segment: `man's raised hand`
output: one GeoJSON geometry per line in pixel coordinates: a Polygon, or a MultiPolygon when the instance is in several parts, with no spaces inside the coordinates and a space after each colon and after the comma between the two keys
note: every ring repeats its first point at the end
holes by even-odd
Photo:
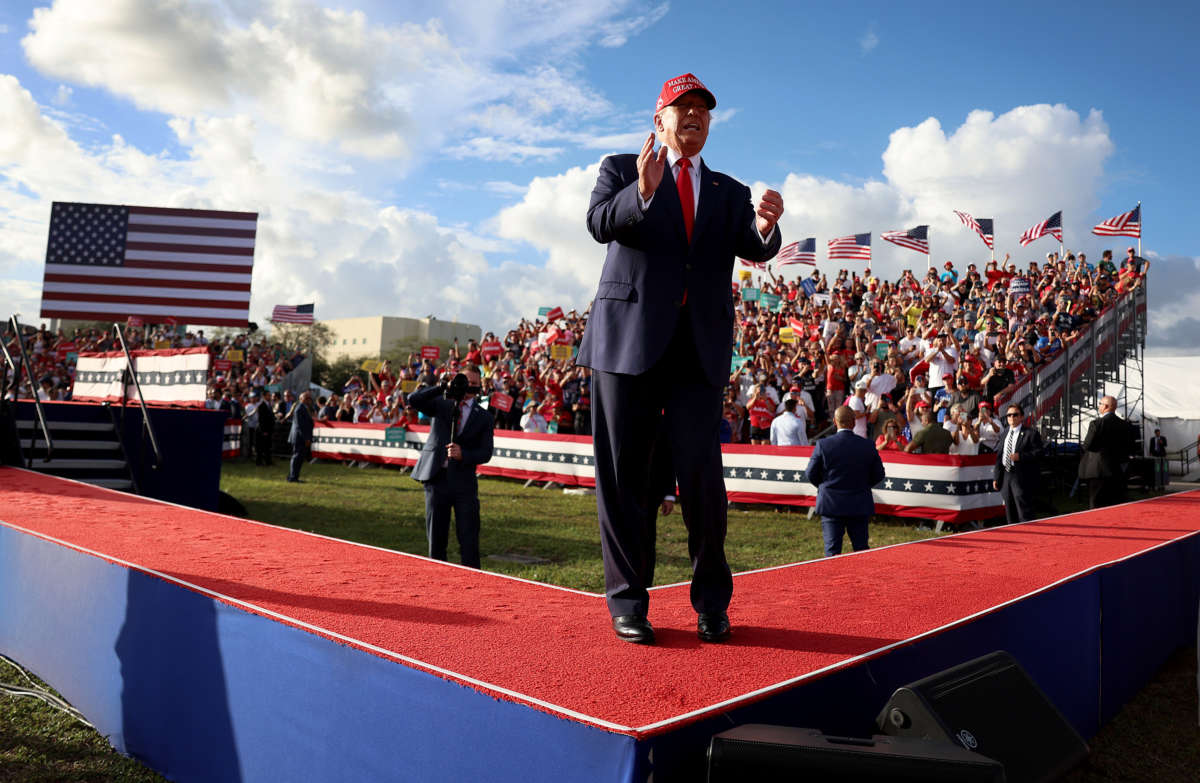
{"type": "Polygon", "coordinates": [[[644,202],[650,200],[653,196],[662,179],[667,155],[667,146],[661,146],[656,153],[654,147],[655,134],[651,132],[644,143],[637,160],[637,165],[639,180],[639,192],[644,202]]]}
{"type": "Polygon", "coordinates": [[[756,224],[760,234],[764,239],[768,237],[784,211],[782,196],[776,191],[767,189],[758,203],[757,211],[757,219],[756,224]]]}

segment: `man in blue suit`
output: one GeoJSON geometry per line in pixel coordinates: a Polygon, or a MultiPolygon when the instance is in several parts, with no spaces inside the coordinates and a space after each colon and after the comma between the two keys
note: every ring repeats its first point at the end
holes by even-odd
{"type": "Polygon", "coordinates": [[[420,453],[411,477],[424,483],[426,506],[426,523],[429,558],[446,561],[451,508],[454,512],[456,534],[463,566],[481,568],[479,537],[481,524],[476,467],[492,458],[494,422],[490,414],[479,406],[477,394],[480,389],[480,375],[473,367],[464,372],[466,383],[461,402],[445,394],[445,386],[430,386],[413,392],[407,399],[407,403],[431,418],[429,436],[420,453]]]}
{"type": "Polygon", "coordinates": [[[301,484],[300,472],[303,462],[311,457],[311,447],[314,427],[312,413],[313,402],[311,391],[304,391],[288,413],[291,419],[291,426],[288,436],[288,443],[292,445],[292,454],[287,481],[301,484]]]}
{"type": "Polygon", "coordinates": [[[698,614],[697,632],[702,641],[722,641],[731,634],[727,611],[732,594],[732,577],[724,552],[727,518],[719,435],[723,389],[728,379],[733,326],[732,273],[735,256],[765,262],[777,253],[781,240],[776,224],[783,211],[782,197],[769,189],[755,207],[748,187],[711,169],[700,159],[716,98],[690,73],[664,83],[653,118],[655,127],[638,154],[609,156],[601,165],[587,215],[588,230],[597,241],[607,245],[607,254],[577,362],[593,369],[592,414],[598,512],[608,605],[616,635],[626,641],[652,645],[655,636],[647,617],[655,547],[653,513],[661,498],[650,476],[655,433],[664,432],[676,478],[693,568],[691,601],[698,614]]]}
{"type": "Polygon", "coordinates": [[[848,534],[854,551],[868,550],[868,522],[875,509],[871,489],[885,478],[885,472],[879,453],[870,441],[854,434],[855,414],[850,408],[843,406],[835,410],[836,435],[817,441],[807,469],[807,480],[818,488],[815,512],[821,516],[826,557],[841,554],[844,534],[848,534]]]}

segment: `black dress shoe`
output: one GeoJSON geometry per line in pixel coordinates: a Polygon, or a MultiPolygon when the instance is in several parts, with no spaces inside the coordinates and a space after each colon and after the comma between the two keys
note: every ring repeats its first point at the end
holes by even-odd
{"type": "Polygon", "coordinates": [[[654,644],[655,640],[653,629],[646,617],[639,615],[624,615],[613,617],[612,626],[618,637],[625,641],[640,644],[654,644]]]}
{"type": "Polygon", "coordinates": [[[731,626],[726,612],[719,612],[715,613],[700,613],[698,619],[698,637],[705,642],[720,642],[728,639],[731,633],[731,626]]]}

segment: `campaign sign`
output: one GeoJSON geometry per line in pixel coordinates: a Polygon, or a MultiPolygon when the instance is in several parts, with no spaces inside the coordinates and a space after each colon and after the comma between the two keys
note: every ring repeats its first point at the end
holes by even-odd
{"type": "Polygon", "coordinates": [[[546,316],[550,313],[553,308],[547,307],[540,307],[538,311],[538,317],[542,317],[546,316]]]}
{"type": "Polygon", "coordinates": [[[407,434],[407,428],[400,426],[390,426],[384,429],[384,440],[389,443],[396,442],[405,442],[407,434]]]}
{"type": "Polygon", "coordinates": [[[747,287],[742,290],[742,300],[745,302],[755,302],[759,301],[760,291],[758,288],[751,287],[747,287]]]}
{"type": "Polygon", "coordinates": [[[379,360],[368,360],[363,361],[360,366],[360,369],[372,373],[377,373],[381,371],[383,364],[383,362],[379,360]]]}
{"type": "Polygon", "coordinates": [[[770,311],[777,312],[781,309],[781,297],[775,294],[767,292],[763,292],[760,296],[760,302],[761,306],[770,311]]]}
{"type": "Polygon", "coordinates": [[[213,369],[218,372],[225,372],[231,369],[232,365],[232,361],[219,359],[213,361],[213,369]]]}
{"type": "Polygon", "coordinates": [[[503,346],[497,341],[485,341],[480,346],[481,357],[486,361],[497,358],[503,354],[503,346]]]}
{"type": "Polygon", "coordinates": [[[564,312],[561,307],[557,307],[557,306],[547,312],[546,316],[549,321],[555,321],[564,318],[564,312]]]}
{"type": "Polygon", "coordinates": [[[410,393],[416,390],[418,383],[415,379],[410,379],[401,381],[400,386],[402,392],[406,394],[410,393]]]}
{"type": "Polygon", "coordinates": [[[74,342],[62,342],[57,345],[56,354],[57,361],[62,361],[66,359],[69,353],[77,351],[77,344],[74,342]]]}
{"type": "Polygon", "coordinates": [[[240,349],[229,349],[226,354],[226,358],[232,362],[239,363],[244,361],[244,351],[240,349]]]}
{"type": "Polygon", "coordinates": [[[510,395],[500,392],[495,392],[489,396],[489,407],[506,412],[510,410],[514,401],[510,395]]]}
{"type": "Polygon", "coordinates": [[[796,342],[796,336],[792,327],[784,327],[779,330],[779,339],[781,343],[791,344],[796,342]]]}
{"type": "Polygon", "coordinates": [[[551,357],[554,359],[570,359],[573,355],[573,347],[569,345],[559,344],[555,344],[551,346],[551,357]]]}
{"type": "Polygon", "coordinates": [[[439,360],[440,356],[440,348],[436,346],[423,346],[421,349],[421,359],[439,360]]]}
{"type": "Polygon", "coordinates": [[[735,372],[744,364],[750,361],[752,357],[734,355],[731,359],[731,372],[735,372]]]}

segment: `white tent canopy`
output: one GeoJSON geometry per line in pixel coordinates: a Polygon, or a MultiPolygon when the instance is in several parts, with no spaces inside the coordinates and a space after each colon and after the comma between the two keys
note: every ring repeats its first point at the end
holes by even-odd
{"type": "MultiPolygon", "coordinates": [[[[1168,440],[1168,449],[1173,451],[1195,441],[1200,431],[1200,356],[1149,356],[1144,359],[1145,384],[1144,397],[1144,409],[1147,416],[1168,440]]],[[[1146,433],[1147,437],[1153,435],[1149,428],[1146,433]]]]}

